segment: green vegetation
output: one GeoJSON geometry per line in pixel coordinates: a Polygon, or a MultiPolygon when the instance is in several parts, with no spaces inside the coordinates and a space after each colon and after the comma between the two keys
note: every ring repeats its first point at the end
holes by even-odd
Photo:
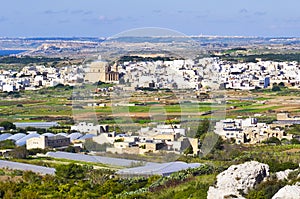
{"type": "Polygon", "coordinates": [[[205,119],[201,121],[198,127],[198,129],[195,136],[197,138],[201,138],[201,136],[202,136],[208,132],[210,125],[210,121],[207,119],[205,119]]]}
{"type": "Polygon", "coordinates": [[[9,130],[14,129],[12,130],[16,129],[16,126],[12,123],[8,121],[4,121],[0,123],[0,127],[4,127],[4,130],[8,131],[9,130]]]}
{"type": "Polygon", "coordinates": [[[66,59],[58,58],[40,57],[36,57],[24,56],[20,57],[14,56],[3,56],[5,57],[0,57],[0,63],[3,64],[25,64],[39,63],[50,62],[57,62],[65,60],[68,60],[66,59]]]}
{"type": "MultiPolygon", "coordinates": [[[[156,197],[162,198],[163,190],[176,186],[185,190],[189,187],[196,185],[193,189],[194,198],[201,196],[206,196],[206,193],[209,186],[213,184],[215,173],[214,167],[208,166],[203,166],[196,169],[191,169],[174,173],[169,177],[156,176],[148,177],[120,178],[117,176],[112,176],[113,172],[105,169],[93,169],[90,167],[73,164],[66,165],[61,165],[56,167],[56,175],[52,176],[48,175],[44,176],[40,176],[30,171],[22,172],[15,172],[14,176],[21,176],[23,181],[15,181],[9,180],[0,182],[0,197],[3,198],[158,198],[156,197]]],[[[179,189],[175,189],[174,191],[178,198],[187,194],[179,189]]],[[[2,174],[6,175],[10,172],[2,170],[2,174]]],[[[188,194],[192,194],[191,189],[188,194]]]]}
{"type": "Polygon", "coordinates": [[[291,134],[300,135],[300,124],[293,124],[292,126],[288,127],[285,128],[285,131],[289,134],[291,134]]]}
{"type": "Polygon", "coordinates": [[[15,147],[13,151],[10,152],[11,157],[15,158],[16,159],[25,159],[27,158],[29,154],[28,151],[27,151],[25,146],[17,146],[19,147],[15,147]]]}
{"type": "Polygon", "coordinates": [[[118,62],[122,63],[131,61],[134,62],[149,61],[149,62],[152,61],[150,62],[159,61],[168,61],[173,60],[176,58],[166,57],[159,57],[161,56],[153,57],[148,57],[132,56],[121,56],[123,57],[119,58],[118,62]]]}
{"type": "Polygon", "coordinates": [[[55,171],[56,176],[59,180],[61,182],[66,182],[70,180],[81,180],[85,177],[85,173],[88,171],[88,167],[84,166],[82,166],[75,164],[70,164],[66,165],[60,165],[56,167],[56,173],[55,171]]]}
{"type": "Polygon", "coordinates": [[[281,141],[279,139],[275,137],[271,137],[271,138],[266,139],[268,140],[263,141],[263,143],[268,144],[270,144],[281,145],[281,141]]]}
{"type": "Polygon", "coordinates": [[[4,141],[0,141],[0,149],[14,149],[15,148],[15,144],[13,140],[2,140],[4,141]]]}
{"type": "Polygon", "coordinates": [[[245,54],[232,55],[228,55],[228,53],[232,53],[234,51],[228,51],[230,52],[225,51],[225,54],[221,56],[217,56],[224,60],[236,62],[257,62],[257,59],[261,59],[263,61],[276,61],[280,62],[291,61],[299,61],[300,59],[300,54],[298,53],[293,53],[283,54],[285,53],[277,54],[269,53],[261,54],[243,55],[245,54]]]}
{"type": "MultiPolygon", "coordinates": [[[[0,176],[6,175],[21,176],[23,181],[7,180],[0,182],[0,197],[9,196],[12,198],[21,198],[27,194],[32,193],[31,198],[98,198],[175,198],[206,198],[208,187],[214,184],[216,175],[228,167],[233,164],[238,164],[250,160],[256,160],[268,164],[270,168],[271,175],[275,172],[287,169],[294,169],[298,168],[299,156],[297,152],[289,152],[290,149],[300,148],[300,145],[280,145],[276,146],[268,145],[263,145],[256,147],[230,144],[229,142],[222,142],[213,151],[209,156],[203,158],[187,156],[183,156],[178,160],[190,162],[201,162],[206,164],[198,168],[181,171],[172,174],[168,177],[157,176],[145,177],[121,178],[117,175],[113,175],[113,171],[106,169],[93,169],[91,164],[82,163],[71,161],[55,159],[55,165],[53,158],[26,159],[23,162],[39,164],[44,159],[44,166],[53,166],[57,169],[55,176],[40,176],[31,172],[18,172],[10,173],[5,170],[0,170],[0,176]]],[[[286,181],[282,182],[278,182],[274,179],[270,179],[269,181],[263,182],[245,196],[247,198],[269,198],[283,186],[289,183],[286,181]]],[[[299,172],[296,171],[288,176],[294,182],[299,172]]]]}
{"type": "Polygon", "coordinates": [[[274,180],[269,180],[258,185],[256,189],[250,191],[246,196],[247,199],[271,199],[274,194],[281,188],[287,184],[282,181],[279,181],[279,183],[276,179],[274,180]]]}

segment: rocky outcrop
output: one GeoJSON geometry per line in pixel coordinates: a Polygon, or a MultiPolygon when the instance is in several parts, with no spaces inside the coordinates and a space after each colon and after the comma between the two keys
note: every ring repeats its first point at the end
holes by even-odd
{"type": "Polygon", "coordinates": [[[288,170],[280,171],[275,173],[278,180],[283,180],[288,179],[288,175],[292,172],[296,170],[286,169],[288,170]]]}
{"type": "Polygon", "coordinates": [[[235,198],[243,199],[242,194],[245,194],[256,185],[263,181],[265,177],[269,177],[269,166],[265,164],[260,163],[256,161],[251,161],[238,165],[232,165],[226,170],[221,173],[217,176],[217,181],[215,186],[211,186],[208,191],[208,199],[225,199],[235,198]]]}
{"type": "Polygon", "coordinates": [[[297,185],[288,185],[280,189],[272,198],[273,199],[299,199],[300,197],[300,184],[295,184],[297,185]]]}

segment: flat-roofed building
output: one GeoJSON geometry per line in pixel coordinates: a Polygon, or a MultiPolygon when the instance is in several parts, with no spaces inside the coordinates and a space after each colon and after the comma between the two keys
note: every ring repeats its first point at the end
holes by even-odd
{"type": "Polygon", "coordinates": [[[70,145],[70,138],[68,137],[63,136],[59,135],[55,135],[57,136],[50,136],[52,137],[44,136],[37,137],[31,138],[26,140],[26,149],[31,149],[38,148],[43,149],[48,148],[52,148],[65,147],[70,145]]]}
{"type": "Polygon", "coordinates": [[[71,126],[71,130],[78,131],[82,133],[88,133],[96,135],[98,135],[102,133],[107,133],[109,130],[109,126],[107,125],[95,125],[92,123],[81,122],[76,125],[71,126]]]}

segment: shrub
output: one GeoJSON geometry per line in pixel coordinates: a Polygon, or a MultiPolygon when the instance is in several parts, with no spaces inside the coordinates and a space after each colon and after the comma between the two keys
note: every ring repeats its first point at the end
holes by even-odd
{"type": "Polygon", "coordinates": [[[272,144],[281,145],[281,141],[277,138],[275,137],[271,137],[266,140],[262,142],[264,143],[267,144],[272,144]]]}
{"type": "Polygon", "coordinates": [[[274,92],[281,91],[281,88],[279,86],[275,85],[273,85],[272,90],[274,92]]]}
{"type": "Polygon", "coordinates": [[[15,131],[16,127],[13,123],[6,121],[4,121],[0,123],[1,128],[2,127],[4,127],[5,131],[6,130],[14,129],[15,131]]]}

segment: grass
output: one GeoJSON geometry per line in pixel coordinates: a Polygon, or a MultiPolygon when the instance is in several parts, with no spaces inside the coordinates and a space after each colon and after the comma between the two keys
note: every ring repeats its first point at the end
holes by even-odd
{"type": "Polygon", "coordinates": [[[171,198],[175,199],[188,198],[194,199],[203,198],[207,198],[207,193],[209,186],[214,184],[215,180],[216,174],[212,174],[210,175],[203,175],[195,177],[186,182],[183,183],[177,186],[174,186],[164,189],[161,191],[150,194],[150,198],[156,199],[156,198],[160,199],[171,198]]]}
{"type": "Polygon", "coordinates": [[[260,108],[249,108],[252,106],[249,106],[246,108],[238,110],[234,110],[233,112],[240,113],[246,112],[247,113],[262,113],[267,111],[276,109],[281,108],[283,107],[281,106],[275,106],[260,108]]]}
{"type": "Polygon", "coordinates": [[[39,157],[37,158],[19,159],[12,159],[11,161],[19,162],[24,163],[42,166],[51,167],[55,168],[57,165],[64,164],[76,163],[77,164],[89,166],[92,166],[98,169],[101,168],[113,170],[117,170],[123,168],[123,167],[118,166],[106,165],[101,163],[97,163],[80,161],[71,160],[59,158],[45,157],[39,157]]]}

